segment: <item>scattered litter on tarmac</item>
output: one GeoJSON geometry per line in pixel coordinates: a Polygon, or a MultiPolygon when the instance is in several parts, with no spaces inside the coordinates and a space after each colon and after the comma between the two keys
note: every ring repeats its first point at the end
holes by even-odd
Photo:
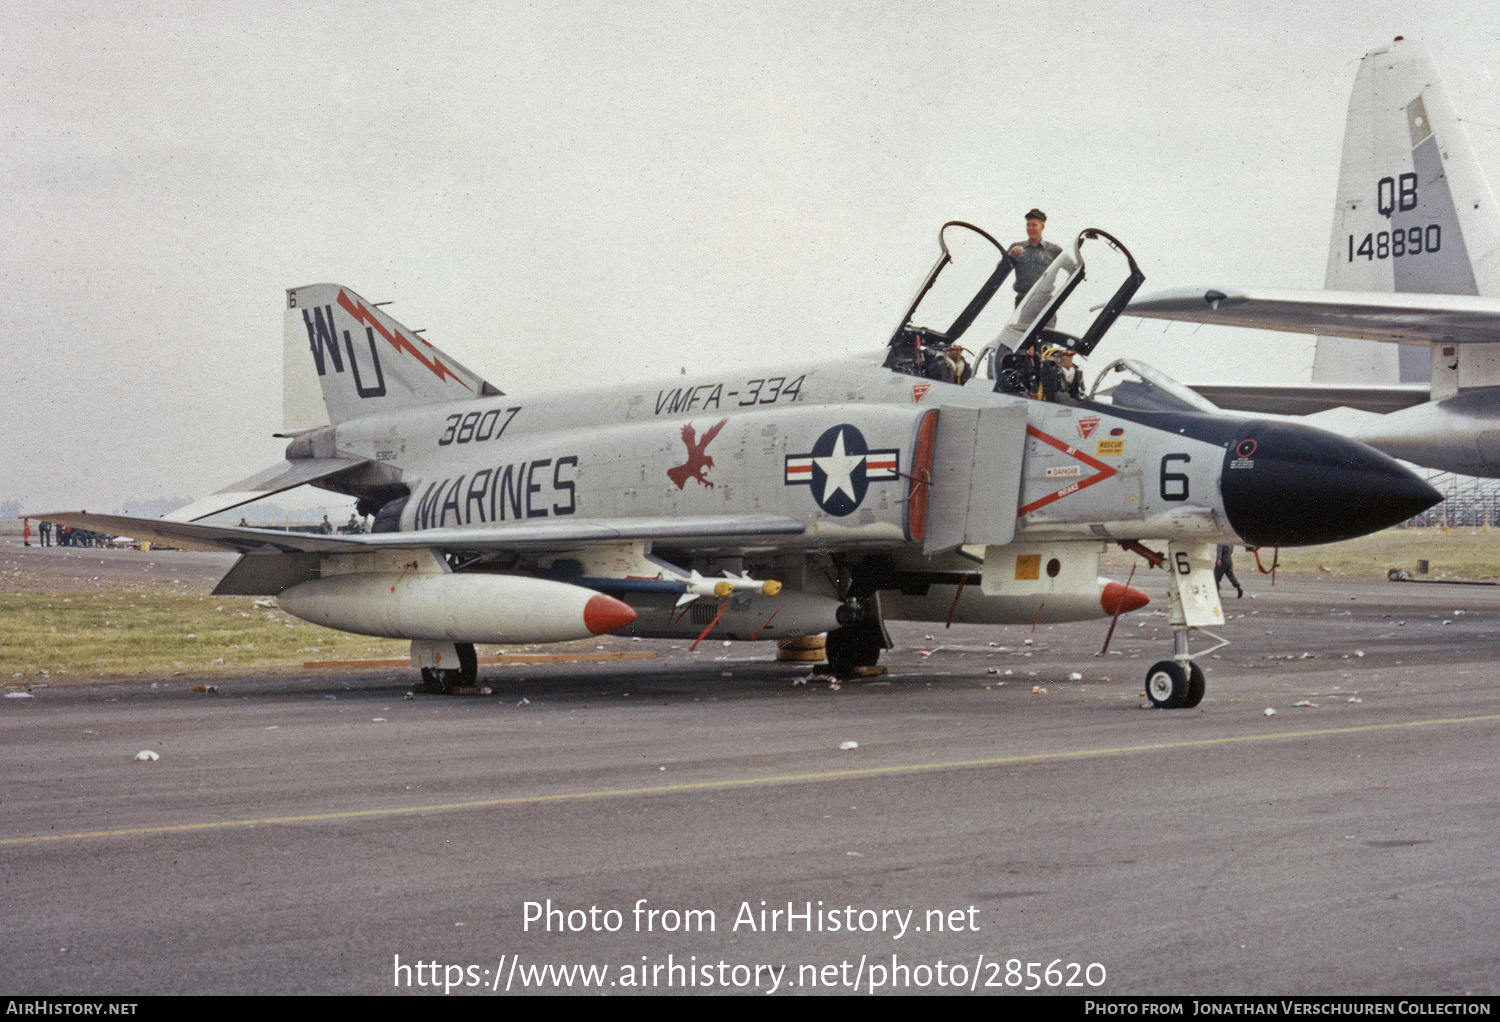
{"type": "Polygon", "coordinates": [[[1070,681],[1081,681],[1083,678],[1082,674],[1077,672],[1073,672],[1069,674],[1068,679],[1070,681]]]}
{"type": "Polygon", "coordinates": [[[841,688],[841,684],[836,680],[834,680],[829,682],[829,689],[832,691],[839,691],[841,688]]]}
{"type": "Polygon", "coordinates": [[[387,718],[381,717],[375,717],[377,718],[372,718],[372,722],[387,722],[387,718]]]}
{"type": "Polygon", "coordinates": [[[5,692],[5,698],[24,699],[33,698],[32,694],[28,692],[18,691],[5,692]]]}
{"type": "Polygon", "coordinates": [[[1047,694],[1047,688],[1035,684],[1031,690],[1033,694],[1047,694]]]}
{"type": "Polygon", "coordinates": [[[337,695],[329,694],[324,696],[325,701],[337,701],[337,695]]]}
{"type": "Polygon", "coordinates": [[[134,757],[135,761],[150,762],[159,760],[160,756],[157,752],[150,750],[140,750],[134,757]]]}
{"type": "Polygon", "coordinates": [[[840,743],[839,748],[842,751],[847,751],[856,749],[859,747],[858,742],[850,740],[852,741],[845,741],[840,743]]]}
{"type": "Polygon", "coordinates": [[[1318,704],[1305,699],[1294,702],[1291,706],[1294,707],[1317,708],[1318,704]]]}
{"type": "Polygon", "coordinates": [[[529,698],[524,697],[516,703],[517,707],[530,705],[530,702],[529,698]]]}
{"type": "Polygon", "coordinates": [[[1362,703],[1362,698],[1350,696],[1347,700],[1348,703],[1362,703]]]}
{"type": "Polygon", "coordinates": [[[1269,717],[1276,715],[1276,709],[1267,707],[1264,711],[1264,715],[1269,717]]]}

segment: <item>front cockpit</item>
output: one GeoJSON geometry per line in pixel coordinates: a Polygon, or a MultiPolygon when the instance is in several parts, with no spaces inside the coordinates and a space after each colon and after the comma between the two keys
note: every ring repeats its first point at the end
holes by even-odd
{"type": "Polygon", "coordinates": [[[1087,391],[1080,361],[1090,355],[1145,279],[1129,251],[1115,237],[1093,227],[1080,233],[1070,248],[1062,251],[1027,291],[1015,293],[1013,310],[1005,311],[1003,302],[993,301],[1015,269],[1010,253],[988,233],[966,222],[950,221],[940,230],[940,255],[889,343],[884,366],[896,372],[963,385],[990,385],[995,391],[1041,400],[1078,403],[1087,391]],[[967,349],[960,340],[975,337],[986,339],[967,349]]]}

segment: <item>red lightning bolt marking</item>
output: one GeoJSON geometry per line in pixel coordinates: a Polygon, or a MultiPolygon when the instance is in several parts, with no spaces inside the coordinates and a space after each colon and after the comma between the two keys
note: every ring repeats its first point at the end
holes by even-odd
{"type": "Polygon", "coordinates": [[[1048,444],[1091,467],[1097,470],[1095,475],[1064,487],[1060,490],[1021,507],[1018,512],[1018,517],[1028,514],[1044,506],[1116,474],[1118,470],[1094,458],[1056,438],[1044,433],[1029,424],[1026,431],[1028,435],[1048,444]]]}
{"type": "Polygon", "coordinates": [[[472,388],[435,357],[430,360],[417,350],[407,338],[398,332],[393,334],[383,327],[373,313],[351,300],[346,293],[341,290],[337,303],[360,323],[376,330],[397,350],[406,351],[437,376],[441,379],[451,379],[472,392],[472,388]]]}

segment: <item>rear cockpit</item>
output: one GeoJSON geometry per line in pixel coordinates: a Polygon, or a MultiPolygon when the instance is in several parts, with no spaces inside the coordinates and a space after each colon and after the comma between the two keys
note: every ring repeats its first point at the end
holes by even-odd
{"type": "Polygon", "coordinates": [[[1084,229],[1025,293],[1015,293],[1013,310],[994,300],[1016,267],[1005,248],[985,231],[962,221],[949,221],[940,231],[940,255],[890,342],[884,365],[892,371],[951,383],[993,387],[994,391],[1043,400],[1077,402],[1085,391],[1082,369],[1073,360],[1089,356],[1145,279],[1132,256],[1118,240],[1098,229],[1084,229]],[[969,349],[959,342],[967,337],[984,339],[969,349]]]}

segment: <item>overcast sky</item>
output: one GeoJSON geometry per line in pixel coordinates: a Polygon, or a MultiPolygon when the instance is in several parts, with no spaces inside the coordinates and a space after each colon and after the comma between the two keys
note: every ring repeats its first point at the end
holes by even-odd
{"type": "MultiPolygon", "coordinates": [[[[329,280],[350,286],[510,393],[528,397],[554,388],[869,350],[883,345],[936,254],[937,225],[961,217],[1013,241],[1030,206],[1046,209],[1052,241],[1099,225],[1133,248],[1152,289],[1200,283],[1321,287],[1346,106],[1359,56],[1400,33],[1429,45],[1486,167],[1500,168],[1500,109],[1490,65],[1500,53],[1500,10],[1467,3],[1059,3],[399,3],[99,4],[0,1],[0,317],[6,353],[0,392],[0,494],[34,509],[117,508],[133,499],[201,495],[280,459],[281,313],[286,287],[329,280]]],[[[1309,380],[1312,344],[1290,337],[1252,343],[1183,326],[1124,323],[1095,357],[1141,356],[1186,382],[1309,380]]]]}

